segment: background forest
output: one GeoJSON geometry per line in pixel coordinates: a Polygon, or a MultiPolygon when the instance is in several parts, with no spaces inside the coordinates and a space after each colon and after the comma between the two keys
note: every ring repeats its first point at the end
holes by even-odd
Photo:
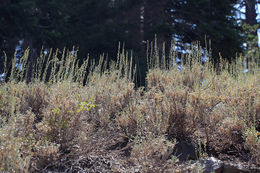
{"type": "Polygon", "coordinates": [[[3,73],[5,57],[7,57],[7,69],[11,69],[11,60],[17,48],[17,58],[18,62],[27,47],[30,47],[30,62],[35,63],[40,54],[41,50],[45,50],[45,54],[49,52],[50,48],[54,49],[58,48],[62,50],[65,47],[71,50],[74,45],[76,50],[79,50],[78,57],[82,63],[89,54],[91,59],[98,59],[100,54],[104,54],[110,59],[116,59],[119,41],[127,51],[133,50],[134,60],[137,65],[138,75],[138,83],[142,85],[144,84],[145,71],[147,71],[146,60],[146,50],[148,41],[154,40],[156,33],[158,42],[158,47],[162,48],[163,42],[166,42],[166,54],[170,51],[171,40],[176,41],[175,49],[183,55],[186,46],[193,42],[198,41],[202,47],[208,49],[214,61],[218,61],[220,56],[230,60],[241,53],[247,53],[258,47],[257,40],[257,28],[258,30],[257,14],[258,0],[191,0],[187,1],[181,0],[109,0],[42,0],[1,0],[0,9],[0,73],[3,73]]]}

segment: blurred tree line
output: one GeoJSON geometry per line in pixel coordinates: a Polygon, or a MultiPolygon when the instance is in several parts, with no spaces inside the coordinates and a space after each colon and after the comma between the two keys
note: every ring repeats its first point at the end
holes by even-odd
{"type": "MultiPolygon", "coordinates": [[[[243,51],[243,44],[246,40],[247,36],[236,14],[240,10],[234,5],[246,6],[246,19],[241,22],[246,23],[250,26],[257,24],[255,6],[258,0],[159,0],[51,0],[0,0],[0,73],[3,73],[4,61],[4,51],[9,59],[7,66],[11,65],[10,57],[11,59],[17,46],[22,39],[23,41],[21,45],[22,50],[30,46],[30,61],[34,62],[43,46],[45,49],[52,48],[71,48],[74,44],[79,50],[78,58],[85,59],[89,53],[91,58],[98,58],[99,54],[106,53],[110,59],[115,59],[119,42],[124,43],[126,50],[133,50],[135,61],[139,67],[139,74],[145,74],[147,61],[145,57],[147,40],[153,41],[156,33],[159,48],[166,42],[166,51],[169,51],[171,39],[175,39],[180,43],[190,43],[194,41],[199,41],[202,47],[206,47],[205,38],[211,41],[212,57],[217,60],[220,56],[230,59],[243,51]]],[[[256,29],[250,33],[256,36],[256,29]]],[[[185,44],[178,44],[180,48],[185,44]]],[[[143,79],[143,75],[139,78],[143,79]]]]}

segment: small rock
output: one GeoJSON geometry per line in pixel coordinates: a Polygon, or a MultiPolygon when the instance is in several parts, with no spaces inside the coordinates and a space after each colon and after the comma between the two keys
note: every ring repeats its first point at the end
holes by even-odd
{"type": "Polygon", "coordinates": [[[179,160],[179,161],[196,160],[197,160],[198,157],[196,148],[195,144],[193,144],[183,140],[179,140],[181,141],[177,141],[179,142],[174,146],[173,153],[179,160]]]}

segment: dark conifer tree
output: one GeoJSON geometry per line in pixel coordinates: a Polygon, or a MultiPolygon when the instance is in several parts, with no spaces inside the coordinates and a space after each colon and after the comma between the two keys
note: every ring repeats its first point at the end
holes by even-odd
{"type": "Polygon", "coordinates": [[[192,0],[187,1],[181,0],[175,0],[173,1],[169,1],[169,10],[171,14],[173,25],[173,29],[176,37],[180,40],[186,43],[192,42],[197,40],[200,41],[201,45],[205,47],[205,35],[207,40],[211,40],[211,45],[213,57],[218,60],[220,53],[223,58],[229,58],[235,57],[236,53],[241,52],[242,42],[241,31],[236,21],[235,16],[235,11],[234,7],[236,0],[192,0]]]}

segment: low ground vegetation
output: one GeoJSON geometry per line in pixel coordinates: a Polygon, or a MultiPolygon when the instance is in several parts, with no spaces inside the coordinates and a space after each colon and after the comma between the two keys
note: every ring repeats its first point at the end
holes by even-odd
{"type": "MultiPolygon", "coordinates": [[[[36,66],[34,74],[28,83],[25,68],[11,70],[10,82],[0,84],[0,172],[46,172],[50,171],[63,172],[173,172],[184,170],[183,164],[173,152],[175,144],[181,140],[196,144],[197,159],[213,156],[223,160],[239,160],[256,167],[260,167],[260,71],[257,63],[247,73],[243,73],[243,58],[237,59],[236,63],[230,64],[223,61],[217,72],[210,62],[201,62],[202,55],[198,54],[199,50],[192,49],[187,57],[187,62],[182,62],[180,70],[174,62],[164,63],[164,56],[152,55],[147,74],[147,86],[143,88],[135,88],[133,81],[135,75],[135,66],[125,52],[119,52],[118,61],[109,64],[109,69],[102,68],[106,62],[102,56],[99,64],[88,66],[88,61],[84,62],[82,66],[78,66],[74,55],[67,53],[67,58],[58,57],[55,53],[52,62],[40,62],[36,66]],[[86,69],[90,69],[88,77],[84,76],[86,69]],[[42,75],[38,72],[47,72],[46,68],[50,73],[42,75]],[[162,56],[162,61],[158,58],[162,56]]],[[[26,52],[21,64],[26,67],[26,52]]],[[[193,167],[191,171],[203,171],[198,167],[193,167]]]]}

